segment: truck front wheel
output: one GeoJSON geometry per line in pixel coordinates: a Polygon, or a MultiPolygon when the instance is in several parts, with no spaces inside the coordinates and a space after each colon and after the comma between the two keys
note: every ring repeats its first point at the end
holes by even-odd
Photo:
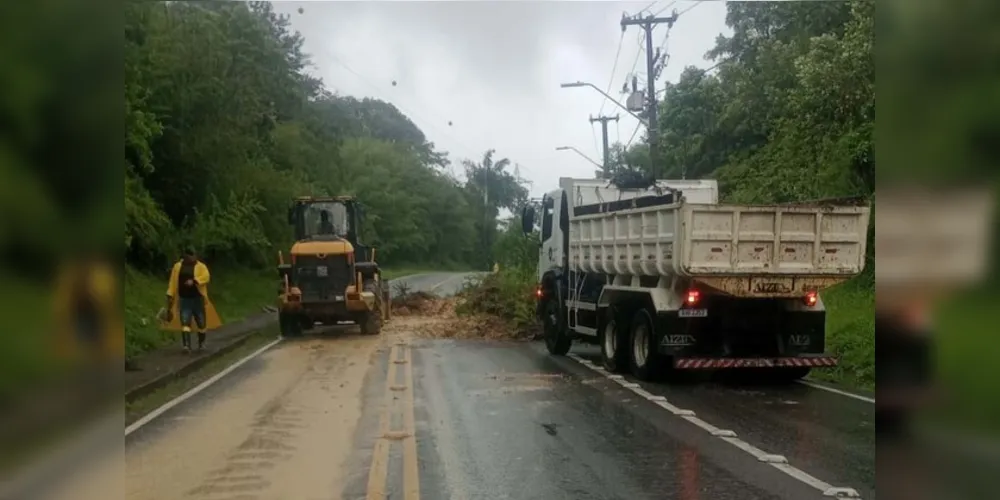
{"type": "Polygon", "coordinates": [[[631,324],[630,345],[631,349],[630,366],[632,374],[641,381],[649,381],[654,377],[660,358],[657,348],[653,317],[646,308],[641,308],[634,314],[631,324]]]}
{"type": "Polygon", "coordinates": [[[544,336],[547,349],[551,355],[563,356],[567,354],[571,348],[572,340],[567,333],[565,325],[565,316],[562,310],[562,295],[560,290],[558,289],[552,292],[553,296],[546,301],[543,311],[543,318],[544,336]]]}

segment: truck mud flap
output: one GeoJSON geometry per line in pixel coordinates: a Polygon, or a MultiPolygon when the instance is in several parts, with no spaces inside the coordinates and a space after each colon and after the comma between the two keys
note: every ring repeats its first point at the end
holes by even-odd
{"type": "Polygon", "coordinates": [[[787,367],[832,367],[838,365],[838,358],[823,356],[815,357],[789,357],[767,358],[685,358],[675,359],[673,365],[677,369],[718,369],[741,368],[764,368],[787,367]]]}

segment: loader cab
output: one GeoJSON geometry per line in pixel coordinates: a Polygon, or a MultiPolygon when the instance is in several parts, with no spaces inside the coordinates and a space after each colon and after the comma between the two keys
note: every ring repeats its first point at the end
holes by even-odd
{"type": "Polygon", "coordinates": [[[336,198],[312,199],[297,199],[289,209],[288,222],[293,228],[296,241],[321,240],[346,240],[354,246],[358,241],[359,211],[356,203],[352,198],[344,197],[336,198]]]}

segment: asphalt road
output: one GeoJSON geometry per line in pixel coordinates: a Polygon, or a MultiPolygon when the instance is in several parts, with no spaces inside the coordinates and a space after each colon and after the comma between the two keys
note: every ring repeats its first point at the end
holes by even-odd
{"type": "Polygon", "coordinates": [[[444,296],[452,295],[460,291],[468,279],[473,279],[483,273],[423,273],[390,280],[391,292],[396,293],[400,286],[404,287],[412,292],[420,291],[424,291],[444,296]]]}
{"type": "MultiPolygon", "coordinates": [[[[826,498],[819,489],[796,477],[717,437],[632,390],[641,389],[654,396],[665,396],[673,406],[693,411],[702,420],[719,428],[734,431],[738,437],[768,453],[783,455],[791,466],[833,487],[852,487],[865,498],[875,498],[875,445],[872,404],[802,385],[754,388],[699,382],[682,385],[644,384],[626,387],[571,358],[550,358],[539,344],[508,344],[467,341],[416,340],[379,360],[381,370],[369,375],[366,398],[377,401],[384,389],[391,359],[410,359],[411,376],[398,373],[389,385],[407,385],[412,378],[416,398],[411,409],[404,403],[389,414],[405,433],[416,431],[416,451],[408,458],[405,446],[389,447],[388,474],[384,484],[385,498],[419,498],[406,492],[418,477],[420,497],[432,499],[721,499],[791,499],[826,498]],[[410,411],[414,413],[414,427],[404,424],[410,411]]],[[[379,406],[367,404],[351,463],[358,467],[342,498],[363,499],[372,488],[370,470],[362,466],[378,462],[379,406]]],[[[585,360],[596,356],[595,348],[573,348],[585,360]]]]}
{"type": "MultiPolygon", "coordinates": [[[[803,385],[764,387],[706,381],[664,384],[639,384],[594,370],[597,348],[575,345],[571,357],[551,358],[540,344],[417,339],[406,332],[412,318],[395,317],[381,337],[365,337],[349,331],[332,332],[278,345],[125,439],[125,494],[129,499],[430,499],[681,499],[821,499],[826,487],[851,487],[867,499],[875,499],[875,461],[874,404],[803,385]]],[[[406,278],[409,288],[445,294],[459,290],[466,276],[458,273],[432,273],[406,278]]]]}

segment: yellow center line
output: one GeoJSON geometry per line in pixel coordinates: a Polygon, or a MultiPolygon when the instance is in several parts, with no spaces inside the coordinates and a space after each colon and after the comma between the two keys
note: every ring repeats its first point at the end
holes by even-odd
{"type": "Polygon", "coordinates": [[[404,450],[403,464],[404,472],[404,500],[419,500],[420,496],[418,457],[416,440],[414,387],[412,369],[412,350],[407,346],[404,350],[405,367],[404,372],[404,378],[407,389],[405,399],[404,421],[405,431],[407,435],[403,442],[404,450]]]}
{"type": "Polygon", "coordinates": [[[387,438],[390,430],[391,413],[393,398],[392,389],[395,384],[397,363],[393,362],[398,358],[398,348],[393,346],[390,351],[385,393],[385,404],[380,417],[379,433],[376,441],[369,473],[367,492],[366,500],[384,500],[387,496],[387,489],[389,454],[391,443],[387,438]]]}

